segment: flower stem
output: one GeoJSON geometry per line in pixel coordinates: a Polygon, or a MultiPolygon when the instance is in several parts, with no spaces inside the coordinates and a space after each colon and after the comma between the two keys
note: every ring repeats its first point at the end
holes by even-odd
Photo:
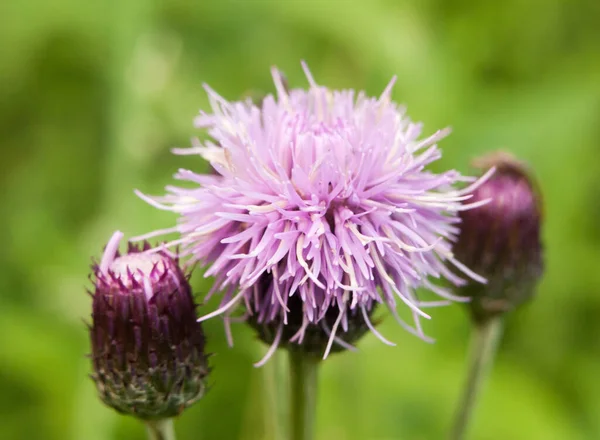
{"type": "Polygon", "coordinates": [[[291,440],[314,440],[317,388],[317,378],[320,359],[299,351],[290,351],[290,357],[289,361],[291,393],[290,392],[291,403],[290,407],[291,415],[291,440]]]}
{"type": "Polygon", "coordinates": [[[461,440],[465,438],[469,422],[472,417],[477,398],[493,363],[496,350],[502,332],[503,316],[496,316],[474,325],[473,329],[467,380],[465,384],[463,393],[449,440],[461,440]]]}
{"type": "Polygon", "coordinates": [[[287,379],[284,362],[286,359],[282,356],[284,353],[278,349],[273,355],[270,361],[265,364],[262,368],[264,376],[264,381],[266,408],[264,412],[265,418],[264,426],[268,434],[265,438],[276,440],[287,439],[286,431],[287,427],[287,418],[286,403],[288,402],[287,391],[287,379]]]}
{"type": "Polygon", "coordinates": [[[173,419],[169,418],[169,419],[158,420],[152,421],[146,421],[147,431],[149,440],[176,440],[173,423],[173,419]]]}

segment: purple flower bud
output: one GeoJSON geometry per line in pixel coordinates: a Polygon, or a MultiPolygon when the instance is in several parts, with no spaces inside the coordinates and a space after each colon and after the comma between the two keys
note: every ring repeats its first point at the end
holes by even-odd
{"type": "Polygon", "coordinates": [[[488,284],[470,283],[458,290],[460,294],[472,298],[470,305],[473,317],[477,322],[511,310],[532,297],[535,285],[543,273],[543,249],[540,237],[540,230],[542,215],[542,206],[541,197],[534,183],[525,167],[509,154],[497,151],[475,161],[474,165],[484,170],[496,167],[496,172],[492,177],[475,190],[469,203],[490,199],[489,203],[475,210],[461,211],[461,231],[454,251],[457,258],[473,270],[487,279],[488,284]]]}
{"type": "Polygon", "coordinates": [[[188,279],[178,265],[178,261],[165,252],[150,248],[149,244],[145,243],[142,250],[131,245],[125,255],[119,255],[118,247],[123,234],[117,231],[108,243],[101,264],[93,266],[94,284],[92,322],[90,331],[94,372],[92,377],[96,384],[101,400],[107,405],[122,413],[133,415],[142,419],[162,419],[175,416],[202,397],[206,388],[205,379],[209,371],[204,351],[205,339],[201,325],[196,321],[195,306],[188,279]]]}

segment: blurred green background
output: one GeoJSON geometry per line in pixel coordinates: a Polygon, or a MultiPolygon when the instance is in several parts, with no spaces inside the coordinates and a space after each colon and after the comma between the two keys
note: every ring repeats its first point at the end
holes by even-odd
{"type": "MultiPolygon", "coordinates": [[[[471,439],[600,439],[600,177],[600,3],[596,0],[510,0],[499,2],[456,0],[189,1],[109,0],[99,2],[10,0],[0,3],[0,38],[3,58],[0,64],[0,228],[4,232],[0,253],[0,438],[10,440],[143,440],[143,426],[131,419],[117,415],[100,403],[89,378],[88,341],[83,320],[90,316],[90,298],[85,294],[90,256],[99,256],[105,242],[117,227],[130,236],[172,225],[175,215],[158,212],[132,195],[134,187],[159,195],[178,167],[205,169],[200,158],[172,156],[170,147],[186,147],[197,133],[191,119],[208,103],[200,84],[204,81],[231,100],[249,89],[271,90],[270,65],[279,65],[295,88],[307,85],[298,62],[305,58],[319,83],[336,88],[359,88],[378,95],[394,73],[399,77],[393,97],[406,105],[412,118],[424,121],[427,134],[451,124],[454,133],[441,143],[444,158],[436,169],[454,167],[467,172],[470,158],[491,149],[507,148],[532,165],[545,195],[546,274],[534,301],[510,316],[497,362],[478,409],[471,439]]],[[[402,331],[390,318],[380,328],[398,347],[388,348],[370,334],[359,344],[361,352],[332,356],[323,367],[318,407],[318,438],[343,440],[442,439],[448,427],[463,378],[469,328],[465,312],[457,306],[436,310],[425,330],[438,341],[430,346],[402,331]]],[[[234,328],[236,347],[227,349],[220,319],[208,321],[209,350],[215,352],[211,393],[176,422],[179,439],[274,439],[273,411],[266,402],[274,395],[273,363],[261,370],[251,366],[266,351],[243,324],[234,328]]],[[[204,293],[208,285],[196,274],[194,289],[204,293]]]]}

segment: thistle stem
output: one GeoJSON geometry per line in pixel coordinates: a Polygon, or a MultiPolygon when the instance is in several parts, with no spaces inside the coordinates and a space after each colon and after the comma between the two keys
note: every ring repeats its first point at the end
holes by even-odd
{"type": "Polygon", "coordinates": [[[291,393],[290,392],[291,403],[290,407],[291,415],[291,440],[314,440],[317,388],[317,384],[318,368],[320,359],[316,357],[308,355],[300,351],[290,351],[289,361],[291,393]]]}
{"type": "Polygon", "coordinates": [[[277,349],[270,361],[261,368],[264,372],[265,394],[267,409],[264,413],[266,418],[265,422],[265,426],[269,435],[264,437],[276,440],[287,438],[286,434],[287,422],[286,402],[288,401],[287,392],[287,378],[285,374],[283,352],[277,349]]]}
{"type": "Polygon", "coordinates": [[[502,333],[503,320],[502,316],[496,316],[474,325],[472,333],[472,340],[471,344],[467,378],[456,416],[453,428],[449,440],[461,440],[465,438],[469,422],[472,417],[478,396],[490,370],[493,363],[498,344],[502,333]]]}
{"type": "Polygon", "coordinates": [[[173,419],[169,418],[169,419],[158,420],[154,421],[147,421],[146,424],[148,436],[148,440],[176,440],[176,438],[173,423],[173,419]]]}

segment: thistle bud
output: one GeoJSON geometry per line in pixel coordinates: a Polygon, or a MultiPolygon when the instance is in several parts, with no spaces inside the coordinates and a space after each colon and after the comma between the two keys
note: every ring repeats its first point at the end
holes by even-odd
{"type": "Polygon", "coordinates": [[[511,310],[532,297],[535,286],[543,272],[543,249],[540,237],[540,230],[542,215],[541,197],[526,168],[512,156],[506,153],[499,152],[486,155],[473,163],[480,169],[496,168],[495,173],[473,193],[469,203],[490,199],[489,203],[476,209],[461,211],[460,235],[454,249],[455,256],[466,265],[487,279],[487,284],[470,283],[458,290],[461,295],[471,297],[469,305],[475,322],[480,322],[494,316],[511,310]]]}
{"type": "Polygon", "coordinates": [[[127,254],[119,255],[118,248],[122,233],[116,232],[108,244],[100,264],[93,266],[94,283],[92,321],[90,332],[94,373],[92,375],[102,401],[119,412],[147,420],[166,419],[177,415],[202,397],[206,388],[205,380],[209,370],[204,352],[205,340],[201,325],[196,319],[195,306],[188,279],[179,267],[177,259],[173,258],[163,251],[151,250],[147,242],[140,248],[130,245],[127,254]]]}

